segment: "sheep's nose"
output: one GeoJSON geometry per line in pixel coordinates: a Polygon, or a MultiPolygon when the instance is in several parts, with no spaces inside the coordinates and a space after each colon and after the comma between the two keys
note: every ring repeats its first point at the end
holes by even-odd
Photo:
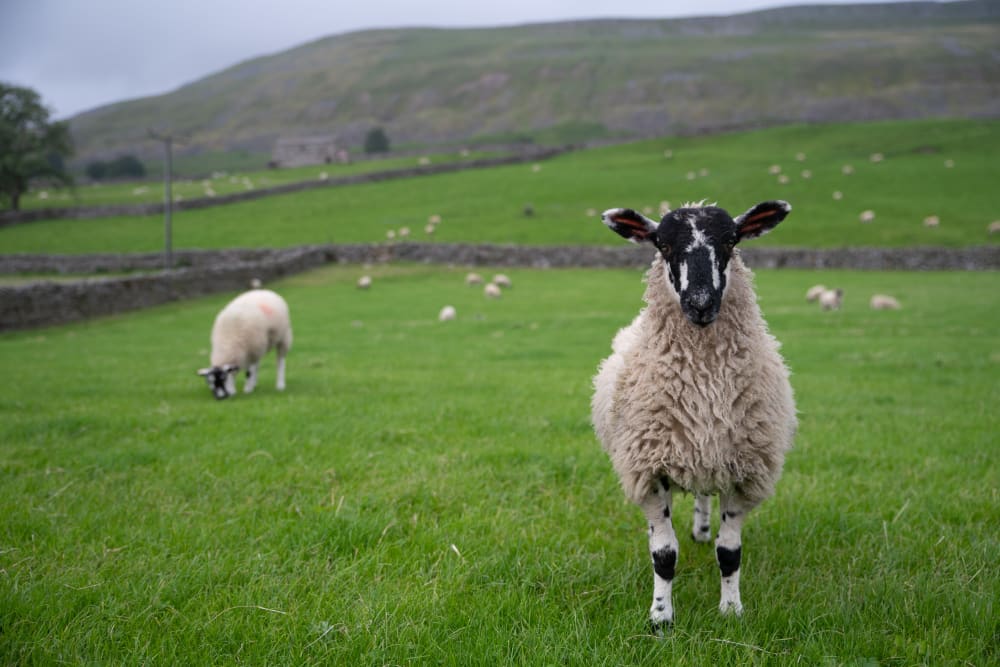
{"type": "Polygon", "coordinates": [[[710,305],[711,301],[711,297],[709,293],[705,291],[699,291],[690,295],[689,300],[689,304],[694,308],[700,311],[705,311],[710,305]]]}

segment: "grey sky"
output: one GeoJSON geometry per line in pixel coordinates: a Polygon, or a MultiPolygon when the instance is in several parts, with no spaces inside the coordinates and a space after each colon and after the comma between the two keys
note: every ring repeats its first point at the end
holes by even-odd
{"type": "Polygon", "coordinates": [[[329,0],[281,0],[273,3],[239,0],[0,0],[0,80],[34,88],[59,118],[117,101],[163,93],[252,57],[284,50],[321,37],[369,28],[424,26],[449,27],[502,25],[600,17],[659,18],[704,15],[724,15],[790,4],[844,4],[853,0],[680,0],[665,2],[650,0],[504,0],[494,3],[456,3],[452,0],[372,0],[346,3],[329,0]]]}

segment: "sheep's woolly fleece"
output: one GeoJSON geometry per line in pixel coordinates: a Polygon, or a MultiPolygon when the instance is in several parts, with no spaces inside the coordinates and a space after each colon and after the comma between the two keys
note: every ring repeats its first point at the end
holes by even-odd
{"type": "Polygon", "coordinates": [[[592,413],[595,430],[609,455],[627,497],[637,504],[649,493],[658,478],[664,476],[685,490],[706,494],[730,491],[752,506],[772,495],[783,466],[785,452],[791,448],[797,424],[788,370],[778,353],[779,343],[768,332],[753,291],[752,274],[736,253],[729,264],[729,283],[717,321],[711,326],[699,329],[685,318],[675,296],[668,290],[663,260],[658,256],[646,276],[645,309],[614,338],[612,355],[603,362],[596,377],[592,413]]]}

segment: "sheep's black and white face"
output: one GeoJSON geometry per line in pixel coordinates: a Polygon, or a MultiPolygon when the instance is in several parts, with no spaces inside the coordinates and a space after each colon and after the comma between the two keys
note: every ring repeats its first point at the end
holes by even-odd
{"type": "Polygon", "coordinates": [[[676,296],[687,319],[701,328],[714,322],[718,315],[727,283],[729,263],[736,244],[745,239],[760,236],[776,226],[791,210],[790,205],[782,201],[769,201],[757,205],[734,219],[724,210],[715,206],[688,206],[669,212],[657,223],[630,209],[610,209],[603,214],[602,220],[609,228],[630,241],[650,243],[658,249],[666,265],[667,286],[676,296]]]}
{"type": "Polygon", "coordinates": [[[215,366],[199,370],[198,374],[205,378],[209,387],[216,399],[221,400],[233,395],[236,393],[235,376],[240,367],[229,364],[224,366],[215,366]]]}

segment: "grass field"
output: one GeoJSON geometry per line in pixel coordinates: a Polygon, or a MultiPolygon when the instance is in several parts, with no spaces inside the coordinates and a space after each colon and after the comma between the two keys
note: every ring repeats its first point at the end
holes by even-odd
{"type": "MultiPolygon", "coordinates": [[[[495,302],[464,286],[459,269],[377,266],[370,292],[353,288],[359,267],[331,267],[276,283],[291,305],[296,335],[284,394],[274,391],[274,358],[266,359],[257,393],[217,403],[193,372],[207,361],[209,325],[227,294],[60,328],[0,335],[0,516],[0,662],[7,664],[384,664],[989,665],[1000,661],[1000,583],[995,575],[1000,469],[997,449],[1000,300],[995,273],[759,272],[762,307],[793,371],[802,428],[775,497],[752,514],[744,531],[743,618],[718,617],[718,575],[712,550],[683,537],[675,587],[676,628],[662,641],[646,634],[651,578],[642,514],[626,503],[589,426],[589,381],[612,336],[639,308],[642,287],[638,271],[509,271],[515,287],[495,302]],[[807,286],[821,281],[847,290],[844,310],[825,314],[802,299],[807,286]],[[866,299],[875,290],[895,294],[905,305],[899,312],[871,312],[866,299]],[[457,306],[458,320],[438,324],[436,314],[445,302],[457,306]]],[[[689,517],[692,499],[681,498],[676,516],[689,517]]]]}
{"type": "MultiPolygon", "coordinates": [[[[350,175],[415,167],[421,164],[421,157],[410,156],[363,160],[347,164],[327,164],[276,169],[232,170],[211,170],[202,178],[175,178],[172,184],[172,194],[175,201],[231,194],[292,183],[327,179],[350,175]]],[[[72,189],[53,190],[48,188],[36,188],[22,199],[21,206],[24,210],[84,206],[109,205],[131,205],[163,202],[164,192],[161,174],[142,180],[119,183],[96,183],[78,186],[72,189]]],[[[459,163],[472,160],[500,156],[494,152],[429,153],[423,157],[427,164],[459,163]]]]}
{"type": "MultiPolygon", "coordinates": [[[[521,165],[298,193],[174,215],[175,248],[268,247],[313,243],[385,241],[388,232],[410,227],[413,240],[548,244],[604,244],[621,242],[598,222],[597,213],[615,206],[634,207],[654,215],[664,199],[676,207],[687,201],[711,200],[735,214],[764,199],[786,198],[795,208],[788,224],[759,243],[815,247],[936,245],[961,246],[997,243],[1000,235],[989,236],[987,226],[1000,217],[995,190],[998,173],[994,156],[1000,149],[1000,121],[920,121],[848,125],[794,126],[730,135],[664,139],[576,152],[534,165],[521,165]],[[440,215],[443,221],[432,238],[422,231],[430,215],[440,215]],[[870,225],[859,222],[861,212],[871,209],[876,217],[870,225]],[[922,221],[937,215],[941,226],[927,229],[922,221]],[[773,165],[780,166],[782,174],[770,174],[773,165]],[[871,162],[875,153],[882,153],[883,161],[871,162]],[[844,175],[845,164],[854,170],[844,175]]],[[[0,252],[128,252],[160,250],[163,243],[162,216],[40,222],[0,229],[0,252]]]]}

